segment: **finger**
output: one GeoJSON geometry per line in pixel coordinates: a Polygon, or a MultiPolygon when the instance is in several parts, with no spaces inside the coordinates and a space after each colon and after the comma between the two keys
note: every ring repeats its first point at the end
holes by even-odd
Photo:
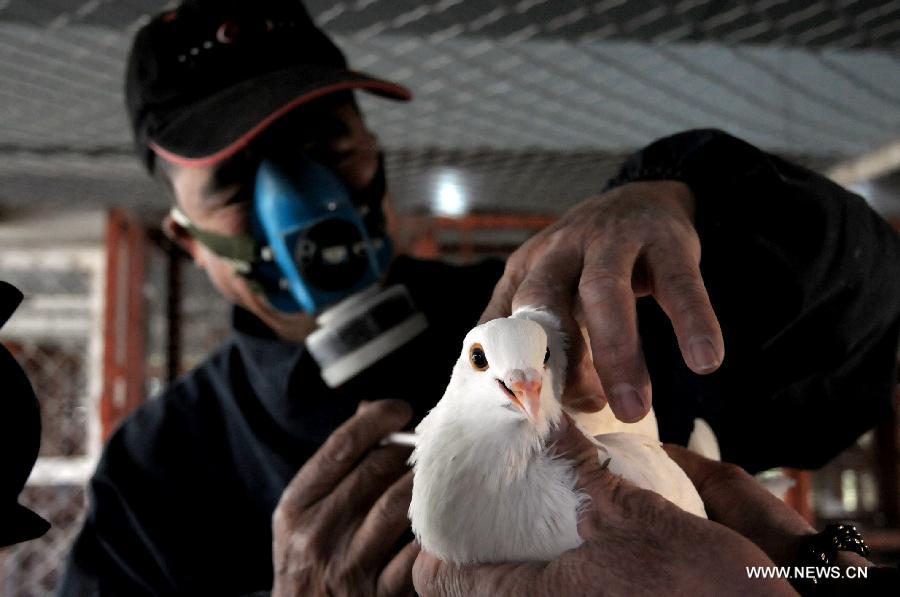
{"type": "Polygon", "coordinates": [[[497,595],[541,594],[538,580],[544,567],[543,563],[513,564],[495,564],[461,565],[444,562],[422,550],[417,558],[413,567],[413,580],[416,591],[423,597],[437,596],[446,597],[493,597],[497,595]]]}
{"type": "Polygon", "coordinates": [[[488,305],[479,319],[478,324],[497,318],[507,317],[512,313],[514,296],[529,270],[535,254],[545,245],[547,237],[551,235],[557,225],[552,225],[528,240],[513,253],[508,259],[502,276],[495,287],[488,305]]]}
{"type": "Polygon", "coordinates": [[[557,240],[536,261],[522,280],[512,299],[512,311],[525,306],[538,306],[545,307],[559,318],[562,330],[569,340],[566,357],[567,361],[565,386],[563,394],[567,406],[585,403],[594,410],[602,406],[602,389],[593,367],[587,358],[587,349],[574,310],[574,295],[581,266],[581,254],[578,250],[560,246],[557,240]]]}
{"type": "Polygon", "coordinates": [[[352,528],[355,536],[356,529],[360,526],[379,499],[391,486],[409,471],[407,462],[411,449],[403,446],[389,445],[371,451],[361,460],[359,464],[342,479],[336,488],[321,502],[329,506],[323,510],[325,520],[320,521],[324,528],[329,529],[336,535],[342,534],[340,530],[352,528]]]}
{"type": "Polygon", "coordinates": [[[414,563],[420,551],[419,546],[415,541],[411,541],[389,562],[380,575],[377,582],[377,593],[378,597],[387,596],[399,596],[414,595],[412,572],[414,563]]]}
{"type": "Polygon", "coordinates": [[[631,283],[633,270],[637,256],[637,247],[620,241],[614,246],[605,241],[594,242],[588,249],[579,281],[578,293],[589,335],[593,361],[608,401],[617,418],[625,422],[635,422],[646,416],[651,404],[651,387],[639,340],[635,300],[631,283]]]}
{"type": "Polygon", "coordinates": [[[571,328],[576,329],[572,312],[572,301],[582,263],[582,253],[576,248],[567,246],[558,234],[554,233],[548,239],[540,254],[533,262],[519,284],[512,299],[512,310],[529,305],[546,307],[559,316],[568,318],[571,322],[571,328]]]}
{"type": "Polygon", "coordinates": [[[750,495],[755,497],[766,496],[762,501],[772,503],[767,497],[778,500],[747,472],[738,466],[710,459],[677,445],[665,444],[662,446],[668,454],[684,471],[697,489],[706,505],[712,508],[727,510],[733,507],[733,499],[740,495],[750,495]],[[730,494],[730,490],[735,488],[740,489],[736,494],[730,494]]]}
{"type": "Polygon", "coordinates": [[[664,448],[669,455],[685,472],[697,488],[710,518],[749,538],[777,563],[786,564],[795,561],[805,537],[816,532],[799,514],[776,497],[744,470],[734,465],[710,460],[683,448],[666,444],[664,448]]]}
{"type": "Polygon", "coordinates": [[[539,238],[532,239],[532,246],[526,247],[529,255],[542,251],[534,265],[526,268],[519,265],[523,259],[510,260],[504,276],[495,288],[491,302],[480,318],[479,323],[501,317],[507,317],[517,308],[527,305],[545,306],[560,318],[562,330],[570,340],[567,355],[566,377],[562,399],[566,406],[582,411],[591,412],[598,410],[605,404],[602,387],[590,360],[586,344],[580,341],[581,335],[579,326],[573,315],[573,294],[581,262],[581,255],[577,250],[560,247],[560,241],[550,233],[545,233],[539,238]],[[547,244],[538,249],[534,243],[539,240],[547,244]]]}
{"type": "Polygon", "coordinates": [[[610,478],[615,476],[606,470],[606,463],[601,462],[597,444],[585,435],[572,418],[564,412],[560,423],[550,438],[550,453],[571,461],[576,472],[577,476],[576,488],[588,494],[593,498],[598,498],[605,502],[609,498],[610,478]]]}
{"type": "Polygon", "coordinates": [[[699,267],[699,242],[695,246],[674,248],[670,246],[649,248],[646,256],[654,297],[671,320],[678,342],[680,350],[687,365],[698,374],[710,373],[718,368],[724,356],[724,344],[720,327],[702,279],[699,267]]]}
{"type": "MultiPolygon", "coordinates": [[[[593,359],[586,327],[581,323],[583,316],[576,312],[576,320],[579,326],[579,330],[576,338],[580,339],[581,351],[570,351],[570,358],[578,361],[570,361],[569,366],[579,370],[569,374],[569,384],[564,390],[562,401],[567,408],[582,412],[595,412],[601,410],[608,402],[598,375],[593,363],[593,359]]],[[[580,303],[576,303],[576,306],[580,312],[580,303]]],[[[574,339],[572,343],[580,341],[574,339]]]]}
{"type": "Polygon", "coordinates": [[[337,429],[300,470],[284,491],[278,508],[289,512],[302,510],[330,493],[354,466],[361,456],[389,433],[402,429],[412,417],[412,410],[407,403],[397,400],[382,400],[363,405],[357,413],[337,429]]]}
{"type": "Polygon", "coordinates": [[[686,473],[698,490],[705,485],[709,477],[715,473],[717,462],[707,458],[683,447],[671,444],[663,444],[663,447],[668,454],[686,473]]]}
{"type": "Polygon", "coordinates": [[[530,266],[533,251],[540,245],[544,236],[548,233],[547,229],[529,239],[508,258],[502,277],[495,286],[489,303],[479,319],[478,324],[495,319],[509,316],[512,311],[512,300],[514,295],[530,266]]]}
{"type": "Polygon", "coordinates": [[[512,299],[524,275],[524,259],[512,256],[507,262],[503,275],[494,288],[490,301],[477,322],[480,324],[495,319],[509,316],[511,312],[512,299]]]}
{"type": "Polygon", "coordinates": [[[567,375],[568,384],[564,389],[562,400],[563,405],[570,409],[582,412],[596,412],[600,410],[607,404],[607,400],[588,348],[583,339],[581,349],[574,355],[580,355],[567,375]]]}
{"type": "Polygon", "coordinates": [[[578,533],[584,540],[601,539],[601,543],[606,542],[611,532],[634,524],[635,520],[641,521],[639,525],[652,524],[653,517],[681,510],[654,492],[640,488],[624,478],[612,473],[608,468],[609,460],[604,449],[591,438],[587,437],[572,419],[566,413],[551,439],[550,452],[559,457],[571,461],[576,474],[575,488],[587,496],[588,500],[580,507],[577,523],[578,533]]]}
{"type": "Polygon", "coordinates": [[[412,471],[407,471],[405,475],[395,482],[379,497],[366,516],[355,534],[349,549],[350,561],[358,562],[365,567],[381,566],[404,533],[410,526],[408,511],[412,493],[412,471]]]}

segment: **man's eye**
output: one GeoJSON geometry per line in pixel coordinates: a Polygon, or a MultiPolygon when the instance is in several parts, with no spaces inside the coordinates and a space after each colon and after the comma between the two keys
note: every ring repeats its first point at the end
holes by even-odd
{"type": "Polygon", "coordinates": [[[259,163],[259,158],[248,149],[236,155],[219,165],[214,172],[207,190],[209,195],[224,194],[237,187],[241,197],[229,198],[226,203],[240,202],[246,200],[247,192],[252,189],[259,163]]]}
{"type": "Polygon", "coordinates": [[[483,349],[480,344],[474,344],[470,349],[470,362],[473,368],[478,371],[483,371],[488,369],[489,365],[488,361],[483,349]]]}

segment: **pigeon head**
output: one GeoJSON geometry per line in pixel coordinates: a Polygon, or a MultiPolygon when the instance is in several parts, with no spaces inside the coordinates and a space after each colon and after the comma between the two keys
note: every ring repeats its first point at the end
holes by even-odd
{"type": "Polygon", "coordinates": [[[551,366],[554,348],[548,344],[548,336],[541,324],[528,319],[511,317],[493,320],[478,326],[469,332],[464,340],[461,353],[454,369],[453,379],[458,385],[451,395],[465,404],[459,404],[458,408],[467,409],[487,423],[506,424],[528,424],[543,439],[561,417],[561,407],[558,397],[558,384],[551,366]]]}

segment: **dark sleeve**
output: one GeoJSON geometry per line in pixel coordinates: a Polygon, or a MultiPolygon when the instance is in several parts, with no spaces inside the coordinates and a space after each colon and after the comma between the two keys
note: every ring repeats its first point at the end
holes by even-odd
{"type": "Polygon", "coordinates": [[[143,596],[175,593],[174,585],[168,581],[141,509],[148,502],[136,499],[134,490],[147,485],[139,465],[130,454],[121,429],[111,439],[90,483],[89,507],[83,526],[72,548],[60,592],[62,596],[80,597],[116,595],[143,596]]]}
{"type": "Polygon", "coordinates": [[[696,198],[695,222],[702,248],[701,271],[724,335],[726,354],[721,370],[709,376],[694,376],[680,361],[669,324],[654,305],[642,304],[641,332],[654,386],[654,399],[675,423],[663,439],[684,442],[692,424],[683,413],[706,417],[719,437],[724,458],[754,471],[777,466],[820,467],[890,412],[900,323],[900,242],[895,232],[859,197],[814,172],[779,159],[718,130],[696,130],[661,139],[629,158],[610,187],[638,180],[674,179],[687,183],[696,198]]]}
{"type": "Polygon", "coordinates": [[[279,461],[277,454],[254,440],[254,427],[244,422],[242,411],[229,418],[224,403],[231,398],[227,375],[239,369],[241,365],[224,357],[232,351],[227,343],[204,363],[133,412],[108,441],[89,487],[89,508],[81,530],[70,553],[60,593],[66,596],[223,595],[246,595],[271,586],[271,515],[280,492],[296,468],[279,461]]]}

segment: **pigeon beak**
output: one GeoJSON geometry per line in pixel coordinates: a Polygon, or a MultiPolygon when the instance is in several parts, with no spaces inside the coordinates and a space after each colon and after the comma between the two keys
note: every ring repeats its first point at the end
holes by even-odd
{"type": "Polygon", "coordinates": [[[516,369],[509,371],[505,380],[506,387],[512,392],[511,400],[522,409],[532,422],[536,422],[540,414],[540,395],[542,387],[542,375],[532,367],[524,370],[516,369]]]}

